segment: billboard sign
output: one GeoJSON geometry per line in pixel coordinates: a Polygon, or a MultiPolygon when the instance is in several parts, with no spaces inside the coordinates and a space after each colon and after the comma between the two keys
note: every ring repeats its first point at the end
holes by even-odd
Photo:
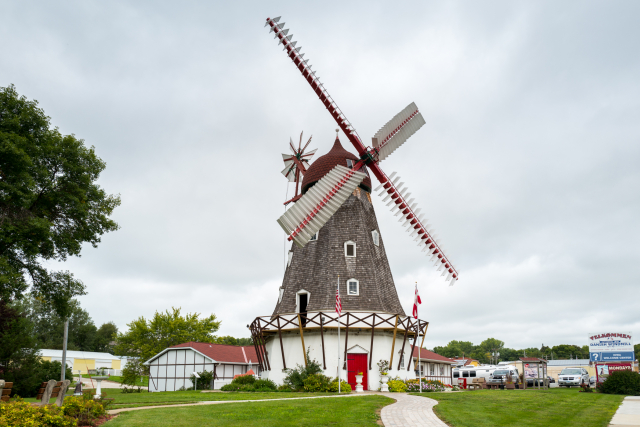
{"type": "Polygon", "coordinates": [[[631,332],[605,332],[603,333],[591,333],[588,337],[590,356],[591,362],[614,362],[635,361],[634,352],[633,341],[631,332]]]}
{"type": "Polygon", "coordinates": [[[597,382],[601,383],[605,381],[611,373],[618,371],[628,370],[632,370],[631,364],[627,363],[611,363],[607,364],[596,364],[596,372],[597,382]]]}

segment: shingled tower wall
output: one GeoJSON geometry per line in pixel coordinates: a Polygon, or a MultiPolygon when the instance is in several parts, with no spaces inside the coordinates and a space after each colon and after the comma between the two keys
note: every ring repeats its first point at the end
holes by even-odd
{"type": "MultiPolygon", "coordinates": [[[[307,312],[334,311],[336,285],[339,274],[340,280],[340,291],[344,311],[369,311],[405,315],[399,300],[386,254],[370,195],[371,181],[367,177],[342,206],[320,230],[317,238],[301,248],[293,243],[291,258],[288,264],[280,291],[279,298],[273,314],[297,313],[297,293],[303,290],[309,292],[307,312]],[[351,278],[359,281],[359,295],[353,296],[347,294],[347,282],[351,278]],[[345,245],[347,241],[356,242],[356,257],[345,257],[345,245]],[[379,244],[375,245],[372,232],[376,230],[379,235],[379,244]]],[[[314,162],[305,175],[302,186],[304,192],[337,164],[348,166],[347,158],[354,163],[358,160],[356,156],[346,151],[337,138],[331,151],[314,162]]]]}

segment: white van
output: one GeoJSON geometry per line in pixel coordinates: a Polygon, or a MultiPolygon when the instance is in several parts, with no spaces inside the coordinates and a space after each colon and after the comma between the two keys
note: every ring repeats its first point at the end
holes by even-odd
{"type": "Polygon", "coordinates": [[[460,378],[469,378],[466,383],[471,383],[471,378],[485,378],[487,381],[491,375],[499,367],[495,365],[480,365],[478,366],[467,366],[453,369],[453,377],[454,381],[460,378]]]}

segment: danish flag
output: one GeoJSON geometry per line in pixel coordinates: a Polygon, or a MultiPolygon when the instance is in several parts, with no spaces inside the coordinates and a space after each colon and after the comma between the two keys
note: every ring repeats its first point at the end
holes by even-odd
{"type": "Polygon", "coordinates": [[[342,307],[341,300],[339,292],[339,288],[337,288],[336,291],[336,302],[335,309],[336,313],[340,316],[341,315],[342,307]]]}
{"type": "Polygon", "coordinates": [[[416,284],[415,291],[415,295],[413,309],[413,316],[416,320],[418,317],[418,305],[421,304],[421,299],[418,292],[417,283],[416,284]]]}

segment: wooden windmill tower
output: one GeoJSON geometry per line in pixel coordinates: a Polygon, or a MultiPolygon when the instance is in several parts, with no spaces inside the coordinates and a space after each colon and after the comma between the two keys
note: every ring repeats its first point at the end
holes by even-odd
{"type": "Polygon", "coordinates": [[[294,155],[284,158],[288,180],[298,180],[302,174],[301,192],[289,201],[294,202],[278,220],[293,244],[273,315],[256,318],[250,327],[263,372],[276,382],[282,381],[284,370],[300,363],[308,363],[306,352],[321,363],[327,375],[335,376],[337,371],[351,383],[356,372],[365,372],[364,388],[377,389],[379,376],[376,364],[379,360],[389,360],[392,373],[413,377],[412,355],[420,337],[423,341],[429,323],[407,317],[399,301],[371,199],[372,185],[368,170],[380,181],[376,189],[421,249],[451,285],[458,279],[458,272],[440,245],[404,183],[395,172],[387,176],[379,165],[425,123],[416,105],[411,103],[380,129],[372,139],[372,147],[366,147],[351,124],[324,87],[284,25],[279,18],[267,19],[266,23],[293,62],[356,150],[357,154],[347,152],[337,137],[331,150],[308,166],[302,162],[305,152],[291,145],[294,155]],[[336,284],[342,296],[343,310],[341,317],[334,312],[336,284]],[[336,355],[339,350],[344,356],[339,367],[336,355]],[[338,343],[338,327],[342,332],[338,343]]]}

